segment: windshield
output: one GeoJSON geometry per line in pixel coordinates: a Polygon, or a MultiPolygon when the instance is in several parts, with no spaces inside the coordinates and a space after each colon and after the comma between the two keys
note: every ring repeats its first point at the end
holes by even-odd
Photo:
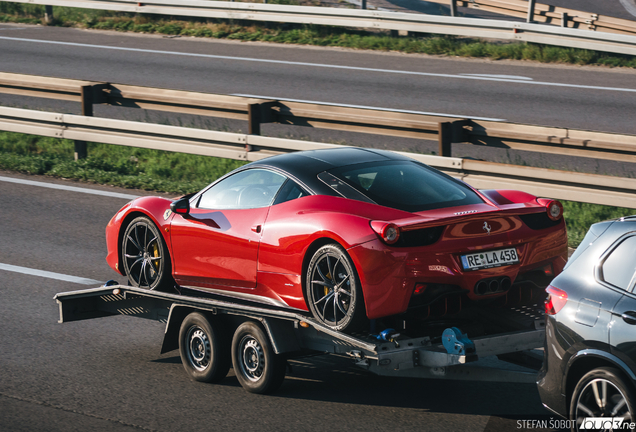
{"type": "Polygon", "coordinates": [[[405,161],[378,162],[341,167],[328,172],[349,184],[374,202],[381,205],[410,212],[415,212],[440,208],[483,203],[482,199],[469,187],[447,175],[417,162],[405,161]]]}

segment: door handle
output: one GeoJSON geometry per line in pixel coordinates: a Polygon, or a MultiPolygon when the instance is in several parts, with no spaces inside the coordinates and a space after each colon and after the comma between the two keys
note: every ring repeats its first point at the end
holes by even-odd
{"type": "Polygon", "coordinates": [[[636,325],[636,311],[627,311],[623,313],[622,312],[621,316],[623,320],[627,323],[632,325],[636,325]]]}
{"type": "Polygon", "coordinates": [[[260,233],[262,228],[261,229],[261,225],[256,225],[251,227],[251,230],[256,233],[260,233]]]}

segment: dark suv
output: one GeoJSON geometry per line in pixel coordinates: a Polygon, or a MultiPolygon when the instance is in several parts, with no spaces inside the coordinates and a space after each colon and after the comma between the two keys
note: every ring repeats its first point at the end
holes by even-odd
{"type": "MultiPolygon", "coordinates": [[[[541,400],[546,408],[566,418],[577,421],[570,423],[573,429],[591,429],[591,419],[582,427],[583,420],[594,418],[623,418],[624,422],[635,422],[636,392],[636,220],[634,216],[595,224],[590,229],[560,275],[554,279],[547,289],[546,312],[546,340],[543,365],[537,382],[541,400]]],[[[607,421],[600,429],[611,429],[607,421]]]]}

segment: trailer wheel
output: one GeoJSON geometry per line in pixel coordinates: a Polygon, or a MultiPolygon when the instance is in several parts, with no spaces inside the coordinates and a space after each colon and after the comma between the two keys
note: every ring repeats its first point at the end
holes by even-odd
{"type": "Polygon", "coordinates": [[[275,354],[267,336],[261,328],[254,322],[245,322],[238,327],[234,335],[232,343],[232,360],[234,371],[240,383],[245,390],[252,393],[263,394],[271,393],[279,388],[285,378],[286,361],[283,357],[275,354]]]}
{"type": "Polygon", "coordinates": [[[229,345],[223,332],[215,325],[213,326],[205,316],[197,312],[193,312],[186,317],[181,325],[179,335],[179,349],[182,362],[186,373],[194,380],[202,382],[217,382],[226,377],[230,367],[230,360],[229,345]]]}

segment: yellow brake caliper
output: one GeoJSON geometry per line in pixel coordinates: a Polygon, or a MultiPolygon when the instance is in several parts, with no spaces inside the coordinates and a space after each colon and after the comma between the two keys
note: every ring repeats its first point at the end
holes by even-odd
{"type": "MultiPolygon", "coordinates": [[[[158,258],[159,256],[159,252],[157,243],[155,242],[152,247],[152,253],[155,258],[158,258]]],[[[158,271],[160,262],[160,260],[155,260],[153,262],[155,269],[152,270],[158,271]]]]}
{"type": "MultiPolygon", "coordinates": [[[[324,288],[324,292],[325,296],[329,294],[329,288],[325,286],[324,288]]],[[[330,273],[328,273],[327,272],[326,277],[329,279],[333,280],[333,279],[330,273]]]]}

